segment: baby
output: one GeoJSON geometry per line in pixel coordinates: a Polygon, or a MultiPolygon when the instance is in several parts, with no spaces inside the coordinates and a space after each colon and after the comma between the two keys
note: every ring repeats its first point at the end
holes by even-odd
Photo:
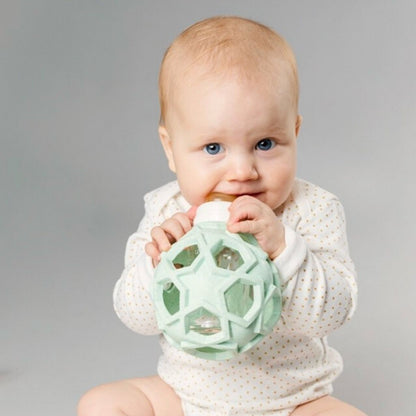
{"type": "Polygon", "coordinates": [[[114,290],[114,305],[119,318],[132,330],[145,335],[159,334],[150,293],[153,273],[161,254],[192,228],[196,209],[213,191],[236,196],[229,209],[228,230],[233,233],[251,233],[278,268],[281,279],[283,302],[282,314],[272,333],[250,350],[226,361],[203,360],[175,348],[160,334],[160,341],[163,352],[158,365],[158,376],[122,381],[97,387],[88,392],[79,402],[79,416],[153,415],[160,416],[293,415],[364,416],[361,411],[331,396],[333,380],[342,372],[342,358],[328,345],[326,336],[351,318],[356,305],[355,271],[348,252],[343,209],[338,199],[329,192],[296,177],[296,159],[297,139],[302,120],[298,112],[298,82],[296,61],[289,45],[274,31],[254,21],[235,17],[215,17],[196,23],[181,34],[168,49],[162,63],[159,82],[161,111],[159,135],[171,169],[178,179],[145,195],[145,213],[138,230],[128,239],[123,273],[114,290]]]}

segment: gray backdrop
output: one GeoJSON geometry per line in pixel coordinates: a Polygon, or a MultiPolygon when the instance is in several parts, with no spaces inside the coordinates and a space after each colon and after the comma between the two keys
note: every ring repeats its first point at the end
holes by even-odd
{"type": "Polygon", "coordinates": [[[0,413],[9,416],[74,416],[77,398],[90,387],[107,381],[154,374],[159,350],[156,338],[138,336],[125,328],[112,311],[112,288],[122,269],[126,238],[135,230],[142,215],[142,197],[145,192],[173,178],[167,168],[157,136],[157,70],[164,50],[180,31],[198,19],[219,14],[235,14],[259,20],[282,33],[292,45],[298,58],[301,84],[301,111],[304,121],[299,140],[299,176],[324,186],[341,197],[346,210],[351,251],[359,273],[359,308],[353,321],[329,338],[345,358],[345,371],[335,385],[335,395],[377,416],[413,416],[415,407],[415,261],[415,180],[416,8],[414,0],[367,1],[211,1],[2,0],[0,5],[1,277],[0,413]]]}

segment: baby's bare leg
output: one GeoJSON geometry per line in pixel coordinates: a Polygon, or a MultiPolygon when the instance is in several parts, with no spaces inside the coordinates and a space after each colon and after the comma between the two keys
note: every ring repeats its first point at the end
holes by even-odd
{"type": "Polygon", "coordinates": [[[299,406],[292,412],[291,416],[367,416],[363,412],[350,405],[335,398],[330,396],[324,396],[324,397],[304,404],[299,406]]]}
{"type": "Polygon", "coordinates": [[[86,393],[81,399],[78,406],[78,416],[183,416],[182,406],[179,398],[170,386],[165,383],[159,376],[150,377],[120,381],[96,387],[86,393]]]}

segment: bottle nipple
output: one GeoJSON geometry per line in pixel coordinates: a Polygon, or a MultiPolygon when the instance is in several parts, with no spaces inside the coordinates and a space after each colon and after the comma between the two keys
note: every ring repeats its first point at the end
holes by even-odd
{"type": "Polygon", "coordinates": [[[236,198],[236,196],[234,195],[226,194],[218,192],[213,192],[209,194],[208,194],[206,198],[205,197],[205,202],[220,201],[233,202],[236,198]]]}

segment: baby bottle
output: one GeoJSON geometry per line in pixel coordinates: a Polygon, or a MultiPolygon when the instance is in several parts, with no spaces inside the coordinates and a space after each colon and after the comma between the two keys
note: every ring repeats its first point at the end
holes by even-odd
{"type": "Polygon", "coordinates": [[[212,194],[198,207],[193,228],[176,242],[172,246],[170,250],[162,253],[160,262],[156,268],[153,283],[153,297],[158,325],[169,343],[182,350],[202,358],[218,360],[228,359],[251,348],[273,329],[280,316],[282,306],[279,274],[274,264],[259,246],[255,238],[249,234],[229,233],[226,228],[229,213],[228,208],[233,198],[228,195],[212,194]]]}

